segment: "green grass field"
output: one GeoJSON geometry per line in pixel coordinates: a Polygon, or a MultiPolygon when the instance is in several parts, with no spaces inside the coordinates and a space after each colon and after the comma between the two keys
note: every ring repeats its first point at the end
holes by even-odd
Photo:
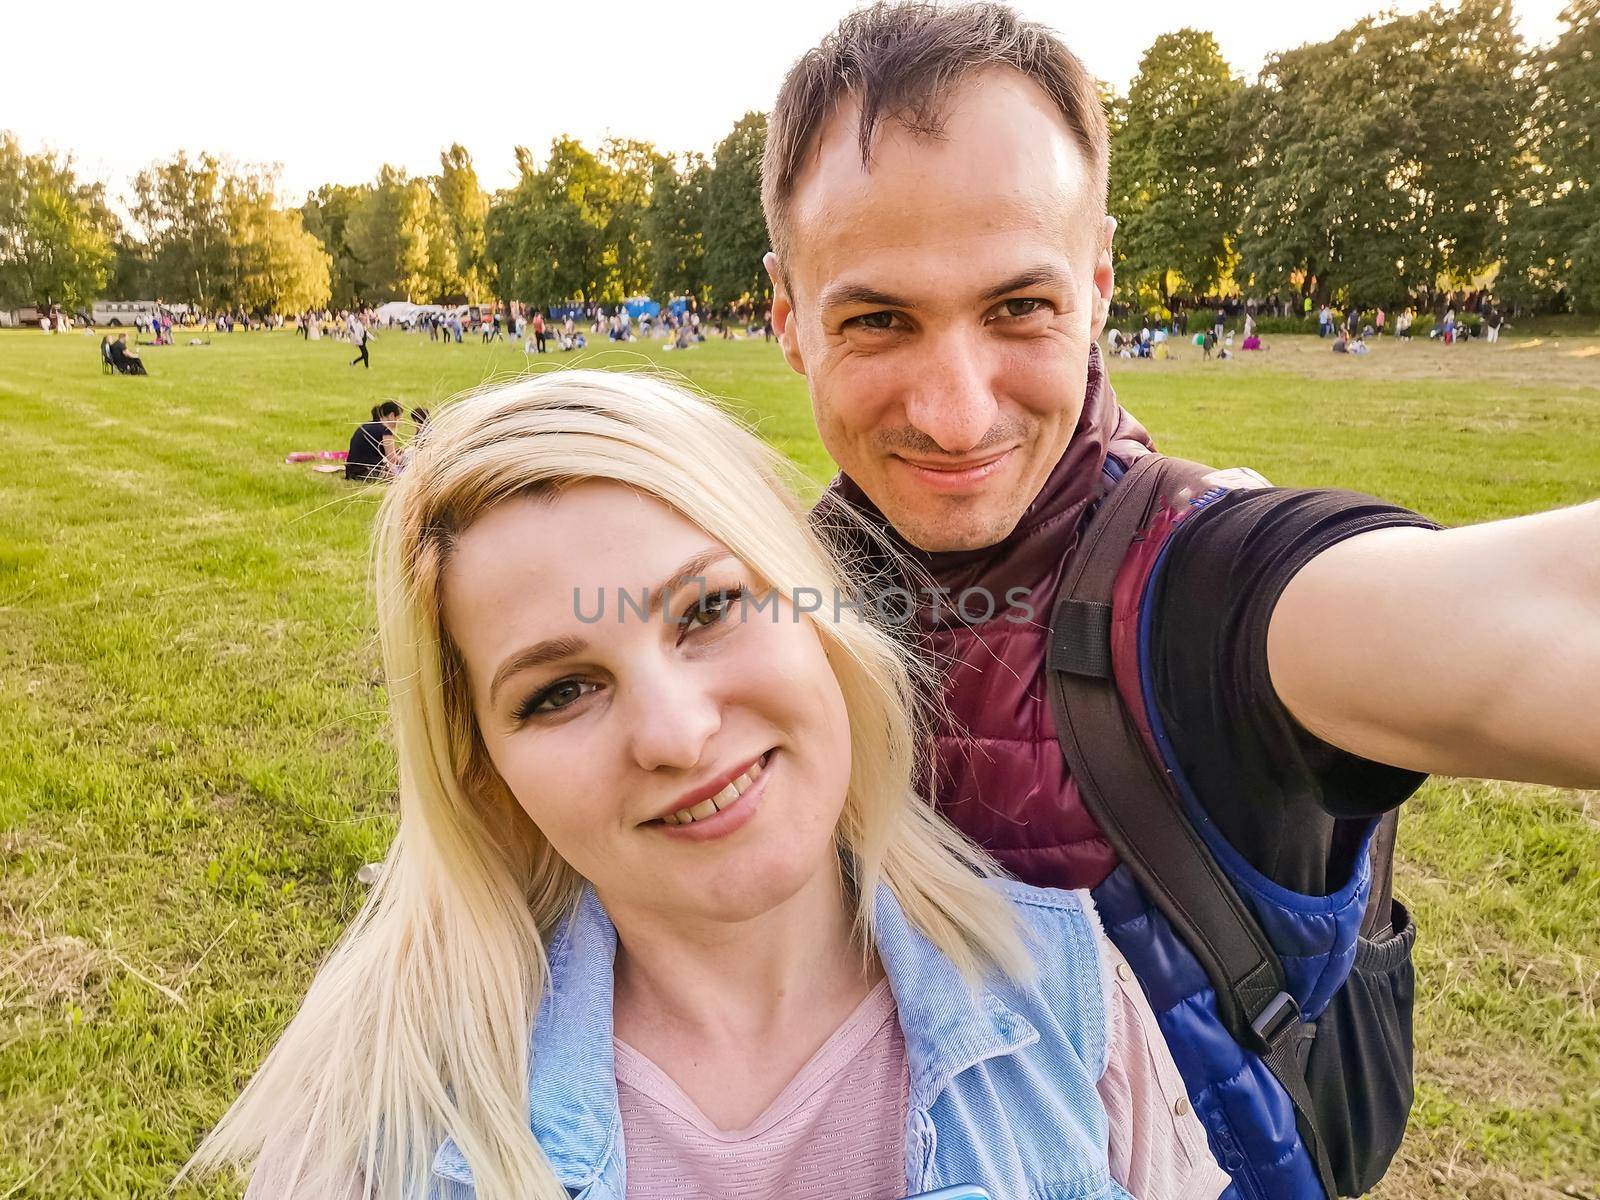
{"type": "MultiPolygon", "coordinates": [[[[355,869],[382,854],[392,830],[392,772],[365,571],[375,493],[282,461],[288,451],[344,447],[353,425],[381,398],[427,404],[524,369],[521,350],[384,335],[373,346],[374,369],[347,368],[348,347],[281,334],[216,337],[208,348],[145,349],[150,379],[102,376],[94,337],[0,332],[0,1032],[0,1198],[157,1196],[291,1015],[315,965],[362,899],[355,869]]],[[[1597,1196],[1600,1173],[1600,795],[1437,779],[1406,807],[1398,888],[1419,919],[1418,1097],[1412,1133],[1382,1196],[1597,1196]]],[[[1336,360],[1317,339],[1276,339],[1269,355],[1235,362],[1112,362],[1118,392],[1169,451],[1225,465],[1250,464],[1281,484],[1347,486],[1387,496],[1450,523],[1506,516],[1600,496],[1600,341],[1567,338],[1460,347],[1382,345],[1366,360],[1336,360]]],[[[670,367],[745,413],[818,482],[830,467],[811,430],[804,388],[769,344],[738,341],[668,355],[653,347],[590,353],[589,365],[670,367]]],[[[222,1182],[178,1195],[238,1194],[222,1182]]],[[[575,363],[578,356],[548,356],[539,369],[575,363]]]]}

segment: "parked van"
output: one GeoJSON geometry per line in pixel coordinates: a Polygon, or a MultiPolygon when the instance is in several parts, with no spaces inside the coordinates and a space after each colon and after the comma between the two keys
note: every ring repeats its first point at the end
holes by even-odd
{"type": "Polygon", "coordinates": [[[128,301],[96,301],[92,306],[90,315],[94,325],[117,327],[134,325],[141,318],[146,326],[158,311],[158,306],[154,301],[132,300],[128,301]]]}

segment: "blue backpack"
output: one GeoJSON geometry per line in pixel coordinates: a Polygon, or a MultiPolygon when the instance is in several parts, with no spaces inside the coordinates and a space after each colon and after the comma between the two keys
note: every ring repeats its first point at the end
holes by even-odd
{"type": "Polygon", "coordinates": [[[1142,982],[1218,1161],[1234,1180],[1226,1195],[1241,1200],[1316,1200],[1364,1194],[1381,1178],[1402,1141],[1412,1101],[1413,924],[1390,894],[1395,813],[1370,822],[1354,876],[1333,896],[1302,897],[1264,879],[1221,837],[1171,759],[1147,682],[1144,713],[1129,714],[1112,675],[1112,587],[1130,548],[1164,503],[1177,511],[1221,494],[1207,489],[1211,468],[1153,454],[1135,461],[1101,501],[1065,571],[1051,616],[1048,678],[1055,729],[1084,801],[1122,863],[1093,893],[1107,931],[1142,982]],[[1153,734],[1154,753],[1141,734],[1140,718],[1153,734]]]}

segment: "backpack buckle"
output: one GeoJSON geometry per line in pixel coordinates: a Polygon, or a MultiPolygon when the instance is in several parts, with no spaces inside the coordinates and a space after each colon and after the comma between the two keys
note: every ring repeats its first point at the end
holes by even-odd
{"type": "Polygon", "coordinates": [[[1280,991],[1251,1023],[1251,1029],[1264,1046],[1270,1049],[1276,1049],[1286,1035],[1299,1029],[1301,1025],[1301,1013],[1295,1000],[1286,992],[1280,991]]]}

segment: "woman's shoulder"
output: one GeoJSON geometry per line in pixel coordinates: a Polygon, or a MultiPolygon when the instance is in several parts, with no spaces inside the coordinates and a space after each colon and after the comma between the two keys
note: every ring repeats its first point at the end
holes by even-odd
{"type": "Polygon", "coordinates": [[[1012,905],[1037,974],[1030,979],[1008,981],[1002,988],[1008,1001],[1037,1025],[1050,1026],[1073,1043],[1086,1064],[1092,1064],[1096,1077],[1105,1069],[1110,1017],[1107,941],[1088,891],[1037,887],[1005,878],[990,882],[1012,905]]]}
{"type": "Polygon", "coordinates": [[[1018,919],[1021,931],[1042,981],[1054,975],[1066,974],[1099,979],[1105,955],[1106,938],[1092,900],[1087,891],[1032,886],[1010,879],[991,880],[991,886],[1007,899],[1018,919]]]}
{"type": "Polygon", "coordinates": [[[1005,897],[1026,923],[1055,924],[1087,922],[1092,930],[1098,931],[1098,922],[1092,901],[1087,891],[1034,886],[1014,879],[997,877],[988,881],[991,887],[1005,897]]]}

